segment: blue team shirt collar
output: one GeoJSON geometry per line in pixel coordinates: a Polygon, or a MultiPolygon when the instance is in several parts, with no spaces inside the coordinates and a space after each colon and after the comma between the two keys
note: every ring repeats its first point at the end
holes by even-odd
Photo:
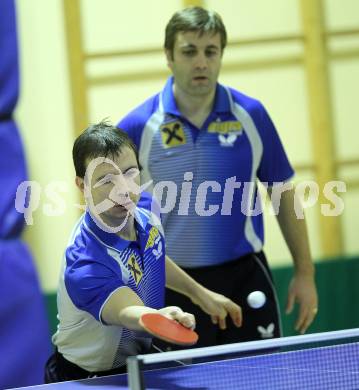
{"type": "MultiPolygon", "coordinates": [[[[103,230],[95,221],[89,210],[87,208],[84,218],[84,222],[86,227],[101,241],[107,245],[120,251],[121,251],[129,247],[134,242],[126,240],[120,237],[114,233],[109,233],[103,230]]],[[[141,213],[138,207],[135,212],[135,221],[136,229],[139,233],[139,237],[142,237],[147,234],[150,227],[148,223],[148,218],[145,214],[141,213]]]]}
{"type": "MultiPolygon", "coordinates": [[[[180,117],[182,116],[178,109],[173,92],[172,88],[174,79],[172,75],[167,81],[165,86],[162,92],[162,99],[164,111],[169,114],[171,114],[180,117]]],[[[218,113],[227,113],[231,111],[230,103],[228,95],[226,90],[221,84],[217,83],[215,99],[213,110],[213,112],[218,113]]]]}

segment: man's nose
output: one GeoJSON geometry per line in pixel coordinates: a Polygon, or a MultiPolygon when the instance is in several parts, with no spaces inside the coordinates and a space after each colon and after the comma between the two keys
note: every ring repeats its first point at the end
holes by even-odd
{"type": "Polygon", "coordinates": [[[129,193],[137,194],[141,192],[140,186],[136,182],[133,177],[127,177],[123,175],[117,175],[115,183],[115,187],[116,191],[119,196],[124,196],[129,197],[129,193]]]}
{"type": "Polygon", "coordinates": [[[195,66],[198,69],[202,69],[202,70],[207,68],[207,58],[205,54],[206,53],[199,52],[197,56],[196,55],[195,66]]]}
{"type": "Polygon", "coordinates": [[[118,174],[117,176],[116,174],[115,185],[116,193],[120,195],[123,195],[128,194],[130,188],[129,185],[128,180],[122,175],[124,174],[118,174]]]}

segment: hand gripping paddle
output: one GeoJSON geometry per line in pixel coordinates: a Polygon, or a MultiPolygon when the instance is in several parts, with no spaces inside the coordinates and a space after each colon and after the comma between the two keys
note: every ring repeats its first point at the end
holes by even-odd
{"type": "Polygon", "coordinates": [[[175,320],[170,319],[158,313],[146,313],[141,316],[139,322],[142,327],[150,334],[167,342],[180,345],[189,346],[195,344],[198,340],[198,334],[191,329],[185,327],[175,320]]]}

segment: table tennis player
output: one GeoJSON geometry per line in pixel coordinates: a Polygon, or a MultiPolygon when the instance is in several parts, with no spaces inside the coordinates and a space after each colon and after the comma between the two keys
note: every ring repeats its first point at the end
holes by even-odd
{"type": "Polygon", "coordinates": [[[139,165],[135,146],[126,134],[106,122],[101,122],[87,128],[75,141],[73,148],[73,158],[76,174],[76,185],[83,192],[86,202],[86,210],[74,228],[64,256],[57,297],[59,326],[53,338],[55,351],[46,364],[45,379],[47,383],[101,376],[125,372],[125,364],[127,356],[151,351],[152,341],[150,334],[145,332],[140,323],[141,316],[148,313],[159,313],[191,329],[195,327],[195,320],[192,314],[184,312],[178,307],[164,307],[164,291],[166,286],[187,296],[212,318],[222,329],[226,327],[227,314],[237,327],[242,323],[241,308],[229,299],[211,291],[198,284],[165,255],[165,243],[159,215],[154,210],[152,197],[140,187],[139,165]]]}

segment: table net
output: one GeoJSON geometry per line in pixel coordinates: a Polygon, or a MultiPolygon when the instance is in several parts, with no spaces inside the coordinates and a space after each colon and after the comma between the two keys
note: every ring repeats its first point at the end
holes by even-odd
{"type": "Polygon", "coordinates": [[[214,347],[194,349],[133,357],[128,359],[128,370],[130,390],[171,389],[177,390],[184,389],[208,390],[215,389],[221,390],[242,389],[250,390],[269,389],[327,389],[359,389],[359,329],[349,330],[283,338],[252,342],[232,344],[214,347]]]}

